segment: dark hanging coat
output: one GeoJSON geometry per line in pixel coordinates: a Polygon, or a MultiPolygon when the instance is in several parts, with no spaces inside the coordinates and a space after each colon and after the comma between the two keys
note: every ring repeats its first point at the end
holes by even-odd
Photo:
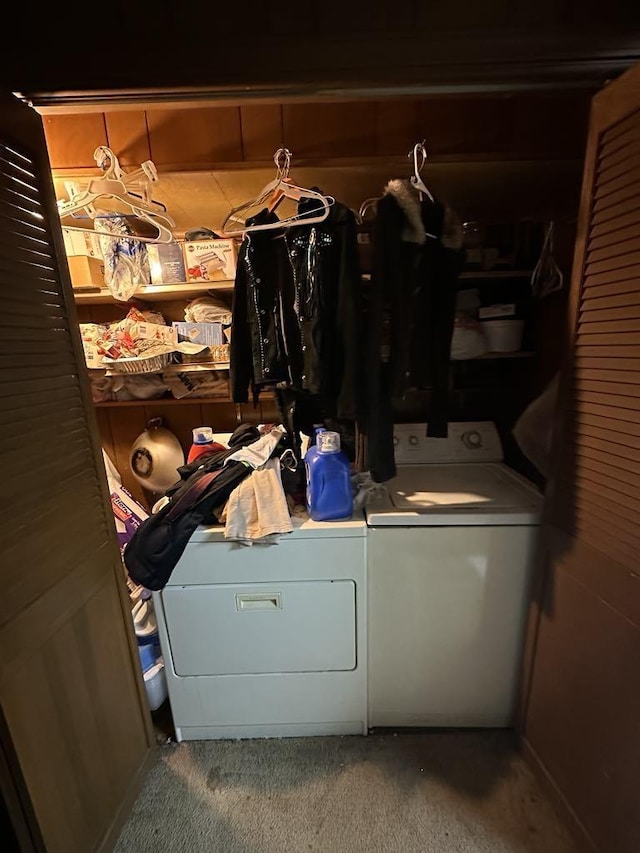
{"type": "Polygon", "coordinates": [[[456,296],[456,282],[463,265],[462,233],[455,217],[441,202],[420,197],[408,180],[389,181],[382,198],[378,201],[373,229],[373,256],[371,286],[368,306],[367,419],[368,466],[373,479],[380,483],[395,476],[393,437],[393,399],[404,397],[411,389],[430,389],[430,401],[425,412],[430,437],[447,437],[450,348],[453,330],[456,296]]]}
{"type": "MultiPolygon", "coordinates": [[[[231,349],[231,386],[234,403],[248,402],[250,385],[256,401],[262,389],[275,390],[282,410],[283,421],[291,433],[297,430],[313,434],[313,422],[330,418],[355,419],[362,387],[359,370],[362,360],[360,284],[355,217],[349,208],[336,201],[323,222],[309,225],[301,224],[281,229],[251,232],[245,236],[239,254],[234,291],[231,349]]],[[[278,222],[277,215],[265,209],[248,221],[248,225],[278,222]]],[[[299,204],[299,213],[314,212],[318,202],[306,201],[299,204]]]]}

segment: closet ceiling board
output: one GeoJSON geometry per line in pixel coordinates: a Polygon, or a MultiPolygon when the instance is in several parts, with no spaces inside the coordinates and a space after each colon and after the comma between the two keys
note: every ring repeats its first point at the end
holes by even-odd
{"type": "Polygon", "coordinates": [[[150,733],[148,712],[113,521],[83,367],[83,353],[67,274],[61,233],[48,225],[58,219],[39,117],[20,103],[3,101],[0,112],[0,195],[6,200],[18,174],[23,184],[19,205],[11,210],[20,234],[38,233],[47,250],[37,253],[0,239],[0,297],[6,309],[0,313],[0,440],[5,477],[11,488],[11,512],[0,516],[0,587],[0,705],[47,851],[67,853],[98,848],[116,818],[128,788],[148,754],[150,733]]]}
{"type": "Polygon", "coordinates": [[[145,112],[132,110],[109,112],[105,114],[105,120],[108,145],[118,158],[121,166],[126,167],[139,167],[141,163],[151,158],[149,139],[145,112]]]}
{"type": "Polygon", "coordinates": [[[389,0],[373,3],[368,0],[351,0],[347,3],[342,0],[324,0],[316,5],[315,9],[316,17],[316,29],[321,32],[327,32],[332,35],[336,33],[336,21],[340,21],[340,28],[345,31],[376,31],[392,29],[402,29],[403,21],[407,23],[411,13],[411,3],[404,4],[404,9],[396,3],[392,4],[389,0]]]}
{"type": "Polygon", "coordinates": [[[100,113],[77,115],[59,115],[43,117],[43,122],[50,162],[52,168],[77,168],[96,167],[96,162],[93,156],[96,148],[108,144],[104,114],[100,113]]]}
{"type": "Polygon", "coordinates": [[[187,110],[169,110],[155,109],[147,111],[151,158],[159,168],[199,168],[217,163],[242,161],[242,141],[240,108],[233,106],[208,108],[195,108],[187,110]]]}

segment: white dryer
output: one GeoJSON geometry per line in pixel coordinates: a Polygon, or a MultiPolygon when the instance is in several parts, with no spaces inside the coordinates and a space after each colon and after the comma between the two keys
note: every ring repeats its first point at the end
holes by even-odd
{"type": "Polygon", "coordinates": [[[367,734],[366,693],[366,526],[363,518],[345,521],[323,522],[293,519],[294,532],[282,536],[277,544],[246,547],[225,540],[222,527],[200,527],[191,538],[166,587],[153,595],[165,664],[169,697],[177,740],[359,734],[367,734]]]}
{"type": "Polygon", "coordinates": [[[540,492],[529,482],[504,464],[499,434],[492,422],[450,423],[448,439],[426,438],[424,424],[397,425],[395,431],[397,475],[366,509],[368,529],[369,727],[403,726],[448,727],[507,727],[512,724],[542,503],[540,492]]]}

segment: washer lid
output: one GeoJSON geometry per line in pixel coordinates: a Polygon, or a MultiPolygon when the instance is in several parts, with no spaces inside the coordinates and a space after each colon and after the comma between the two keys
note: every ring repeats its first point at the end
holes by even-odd
{"type": "Polygon", "coordinates": [[[501,463],[475,463],[456,465],[409,465],[399,467],[397,476],[387,484],[387,491],[367,507],[367,521],[368,525],[465,525],[530,524],[538,523],[542,504],[542,497],[532,484],[501,463]]]}

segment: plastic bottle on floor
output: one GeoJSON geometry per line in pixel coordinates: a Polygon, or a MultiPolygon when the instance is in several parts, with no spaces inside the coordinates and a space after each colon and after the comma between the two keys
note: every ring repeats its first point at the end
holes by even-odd
{"type": "Polygon", "coordinates": [[[351,486],[350,465],[349,460],[340,447],[340,436],[337,432],[324,431],[317,432],[315,452],[311,453],[311,447],[304,458],[307,484],[306,496],[307,510],[311,518],[315,521],[341,520],[351,518],[353,509],[353,495],[351,486]]]}

